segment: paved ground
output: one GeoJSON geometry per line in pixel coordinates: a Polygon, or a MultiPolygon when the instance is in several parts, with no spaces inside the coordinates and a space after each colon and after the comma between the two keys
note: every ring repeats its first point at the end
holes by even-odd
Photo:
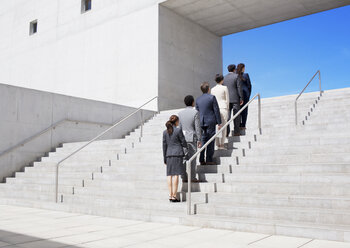
{"type": "Polygon", "coordinates": [[[144,222],[68,213],[28,208],[0,205],[0,247],[15,248],[57,248],[61,247],[70,248],[116,248],[120,247],[141,248],[159,248],[163,247],[170,248],[227,248],[321,248],[350,248],[350,243],[346,243],[286,237],[282,236],[275,236],[253,233],[246,233],[223,230],[201,228],[176,225],[144,222]]]}

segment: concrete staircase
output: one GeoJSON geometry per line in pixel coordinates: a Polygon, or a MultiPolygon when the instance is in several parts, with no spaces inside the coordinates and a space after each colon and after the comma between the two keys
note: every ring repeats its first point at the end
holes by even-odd
{"type": "MultiPolygon", "coordinates": [[[[164,124],[171,114],[176,114],[178,110],[164,111],[145,124],[144,135],[140,140],[140,129],[136,130],[124,139],[97,141],[62,164],[60,171],[59,204],[54,202],[55,163],[84,143],[71,143],[65,144],[31,167],[26,167],[24,172],[16,173],[16,178],[7,178],[6,183],[0,185],[0,204],[9,204],[99,215],[151,221],[177,223],[237,230],[344,241],[350,241],[350,110],[350,89],[326,91],[319,100],[317,92],[303,95],[298,104],[300,125],[294,126],[294,96],[290,96],[262,99],[262,135],[257,128],[257,105],[255,101],[249,108],[248,126],[245,136],[228,138],[228,151],[216,151],[217,166],[197,166],[198,177],[205,182],[192,184],[194,215],[186,216],[186,202],[169,203],[161,147],[162,132],[165,128],[164,124]]],[[[180,187],[179,197],[185,202],[187,185],[183,183],[180,187]]]]}

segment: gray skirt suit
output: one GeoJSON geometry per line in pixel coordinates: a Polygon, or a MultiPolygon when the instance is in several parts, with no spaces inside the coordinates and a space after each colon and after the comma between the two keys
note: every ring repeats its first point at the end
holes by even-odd
{"type": "Polygon", "coordinates": [[[187,148],[187,144],[181,128],[173,126],[173,133],[169,135],[166,129],[163,133],[163,152],[164,162],[167,166],[167,176],[181,175],[185,175],[185,167],[183,161],[185,155],[184,148],[187,148]]]}

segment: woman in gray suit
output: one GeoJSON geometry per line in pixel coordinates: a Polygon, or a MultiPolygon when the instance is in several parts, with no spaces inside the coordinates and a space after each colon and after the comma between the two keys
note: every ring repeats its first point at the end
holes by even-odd
{"type": "Polygon", "coordinates": [[[183,163],[184,152],[184,148],[187,148],[187,144],[181,128],[179,128],[179,119],[177,115],[172,115],[166,123],[166,129],[163,133],[163,150],[164,162],[167,168],[167,180],[169,191],[169,202],[180,202],[176,197],[178,188],[179,179],[179,175],[184,175],[185,173],[183,163]]]}

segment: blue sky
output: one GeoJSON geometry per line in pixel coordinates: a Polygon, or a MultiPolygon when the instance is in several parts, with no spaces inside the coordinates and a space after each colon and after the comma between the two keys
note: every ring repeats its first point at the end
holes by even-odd
{"type": "MultiPolygon", "coordinates": [[[[321,70],[322,81],[324,89],[330,89],[350,87],[350,6],[340,8],[315,14],[279,23],[223,37],[223,57],[224,75],[227,71],[227,65],[231,63],[237,64],[241,62],[245,63],[246,70],[249,74],[253,84],[253,93],[260,92],[263,97],[268,97],[298,93],[305,85],[317,70],[321,70]]],[[[308,91],[314,91],[318,89],[318,80],[312,82],[308,91]]]]}

